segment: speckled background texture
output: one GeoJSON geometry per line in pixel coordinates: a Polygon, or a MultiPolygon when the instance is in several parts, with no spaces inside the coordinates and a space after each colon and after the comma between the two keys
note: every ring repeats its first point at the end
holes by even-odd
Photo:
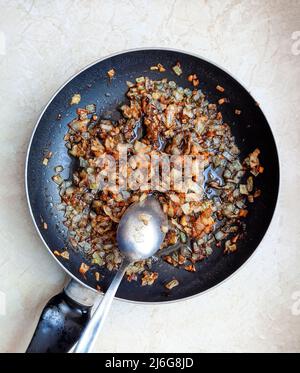
{"type": "Polygon", "coordinates": [[[65,80],[91,62],[114,52],[137,47],[171,47],[198,54],[222,66],[236,77],[247,88],[260,104],[272,128],[278,147],[281,166],[281,182],[279,199],[276,212],[267,235],[250,261],[231,278],[213,290],[189,300],[163,305],[139,305],[118,301],[114,302],[110,315],[95,348],[99,352],[300,352],[300,231],[299,227],[300,191],[300,170],[298,161],[300,154],[299,104],[300,96],[300,1],[253,0],[195,1],[176,0],[146,1],[130,0],[26,1],[0,0],[0,171],[0,352],[20,352],[25,351],[45,302],[54,294],[61,290],[67,278],[43,246],[34,228],[28,211],[24,189],[24,161],[31,132],[42,109],[54,92],[65,80]]]}

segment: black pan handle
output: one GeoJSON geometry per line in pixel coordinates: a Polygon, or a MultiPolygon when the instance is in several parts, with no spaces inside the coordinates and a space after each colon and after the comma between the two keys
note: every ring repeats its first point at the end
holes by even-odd
{"type": "Polygon", "coordinates": [[[44,308],[41,315],[37,326],[31,341],[26,351],[28,353],[59,353],[68,352],[78,340],[83,330],[90,319],[91,309],[97,295],[98,294],[84,287],[74,280],[71,281],[62,292],[51,298],[44,308]]]}

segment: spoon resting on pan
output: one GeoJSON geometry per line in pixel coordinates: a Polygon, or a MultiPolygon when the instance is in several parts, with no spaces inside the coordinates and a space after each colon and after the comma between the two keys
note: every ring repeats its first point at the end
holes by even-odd
{"type": "Polygon", "coordinates": [[[155,254],[164,240],[165,234],[162,227],[166,226],[167,220],[158,202],[153,196],[149,196],[144,201],[132,204],[125,212],[120,221],[117,232],[117,237],[118,247],[123,256],[123,261],[114,278],[106,292],[101,302],[96,309],[91,319],[82,334],[77,345],[73,351],[77,353],[86,353],[91,351],[94,345],[96,339],[102,327],[109,310],[112,302],[126,270],[131,263],[148,258],[155,254]]]}

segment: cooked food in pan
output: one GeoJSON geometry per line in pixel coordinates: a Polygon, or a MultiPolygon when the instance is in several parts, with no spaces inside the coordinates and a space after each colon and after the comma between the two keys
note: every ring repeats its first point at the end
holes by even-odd
{"type": "MultiPolygon", "coordinates": [[[[237,250],[245,228],[243,219],[248,214],[247,205],[255,202],[261,191],[255,188],[254,178],[264,171],[259,160],[260,149],[256,149],[244,159],[240,159],[239,150],[231,133],[230,124],[224,122],[220,108],[226,101],[225,96],[216,103],[209,102],[203,92],[197,88],[200,79],[194,74],[189,74],[186,89],[167,79],[153,80],[143,76],[136,78],[135,82],[128,82],[127,102],[119,107],[123,117],[116,122],[96,116],[96,107],[93,103],[82,108],[77,107],[77,117],[69,123],[69,129],[64,139],[70,155],[78,160],[78,167],[70,180],[63,180],[60,174],[63,168],[57,165],[53,179],[60,187],[61,204],[57,207],[64,211],[65,225],[68,229],[69,240],[73,248],[82,252],[91,259],[91,263],[100,267],[105,266],[110,270],[116,269],[122,260],[116,244],[116,231],[120,218],[131,203],[145,199],[150,192],[155,194],[168,218],[168,225],[160,228],[167,234],[158,256],[171,265],[192,272],[196,271],[195,263],[203,260],[215,250],[223,250],[226,255],[237,250]],[[160,182],[153,186],[153,169],[148,163],[158,158],[160,182]],[[176,183],[182,176],[180,172],[188,168],[184,160],[190,159],[191,176],[185,183],[176,183]],[[201,159],[201,179],[194,169],[198,166],[201,159]],[[169,173],[163,173],[164,159],[168,159],[167,166],[169,173]],[[125,149],[126,162],[120,157],[120,149],[125,149]]],[[[160,273],[151,272],[151,259],[133,264],[126,273],[129,281],[139,279],[142,285],[152,285],[160,273]]],[[[83,263],[80,273],[84,276],[90,267],[83,263]]],[[[175,278],[166,287],[171,288],[179,284],[175,278]]],[[[177,75],[182,70],[178,63],[173,70],[177,75]]],[[[226,95],[225,89],[218,85],[215,89],[226,95]]],[[[162,73],[165,69],[161,66],[155,66],[162,73]]],[[[72,103],[79,105],[80,101],[72,99],[72,103]]],[[[147,225],[146,216],[140,219],[147,225]]],[[[236,115],[242,114],[237,108],[236,115]]],[[[108,77],[113,78],[115,71],[108,77]]]]}

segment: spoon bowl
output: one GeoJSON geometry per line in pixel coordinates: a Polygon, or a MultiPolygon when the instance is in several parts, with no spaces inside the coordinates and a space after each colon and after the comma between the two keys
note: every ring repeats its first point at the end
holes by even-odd
{"type": "Polygon", "coordinates": [[[114,278],[106,292],[101,302],[97,307],[91,319],[80,338],[74,352],[78,353],[90,352],[98,335],[110,308],[111,304],[128,266],[132,263],[136,261],[148,258],[155,254],[159,249],[164,239],[165,235],[162,227],[167,225],[167,219],[162,210],[159,203],[154,196],[149,196],[143,201],[132,204],[123,215],[119,223],[117,231],[117,240],[119,249],[123,256],[123,261],[118,270],[114,278]]]}
{"type": "Polygon", "coordinates": [[[122,217],[117,230],[117,240],[119,249],[125,257],[132,261],[142,260],[150,257],[156,253],[164,239],[165,234],[161,228],[167,225],[167,219],[160,206],[159,202],[153,197],[147,197],[144,201],[133,204],[128,208],[122,217]]]}

